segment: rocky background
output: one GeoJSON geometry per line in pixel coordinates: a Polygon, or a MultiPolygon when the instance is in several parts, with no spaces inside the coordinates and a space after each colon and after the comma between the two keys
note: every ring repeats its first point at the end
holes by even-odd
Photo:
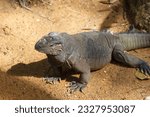
{"type": "Polygon", "coordinates": [[[136,27],[147,31],[150,32],[150,0],[122,0],[122,1],[124,8],[125,11],[127,16],[130,23],[135,25],[136,27]]]}

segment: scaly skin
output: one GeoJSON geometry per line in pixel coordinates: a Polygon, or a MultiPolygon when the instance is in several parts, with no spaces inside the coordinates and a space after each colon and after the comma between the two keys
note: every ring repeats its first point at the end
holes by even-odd
{"type": "MultiPolygon", "coordinates": [[[[82,91],[82,90],[88,83],[91,75],[91,71],[101,69],[113,59],[124,64],[132,67],[139,68],[140,71],[147,75],[150,75],[150,66],[144,61],[132,55],[127,54],[124,50],[128,50],[135,49],[141,47],[149,47],[150,45],[150,34],[140,34],[130,33],[126,34],[122,33],[117,34],[113,34],[105,32],[99,32],[93,31],[95,32],[87,32],[70,35],[66,33],[58,33],[54,32],[47,34],[49,35],[44,36],[36,43],[35,48],[38,51],[47,54],[49,62],[54,68],[55,72],[60,70],[56,70],[56,69],[61,67],[69,69],[72,69],[80,73],[80,78],[79,82],[72,82],[70,88],[73,91],[79,90],[82,91]],[[133,47],[130,43],[135,43],[133,47]],[[126,37],[130,38],[126,40],[125,39],[126,37]],[[137,42],[135,38],[139,40],[137,42]]],[[[60,72],[56,72],[58,77],[50,77],[51,81],[55,80],[59,80],[61,76],[60,72]]]]}

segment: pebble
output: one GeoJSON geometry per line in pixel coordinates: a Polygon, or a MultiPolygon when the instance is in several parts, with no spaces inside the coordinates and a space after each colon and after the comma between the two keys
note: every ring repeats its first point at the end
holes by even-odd
{"type": "Polygon", "coordinates": [[[39,20],[41,19],[36,19],[37,22],[41,21],[39,20]]]}
{"type": "Polygon", "coordinates": [[[150,100],[150,96],[147,96],[143,99],[146,100],[150,100]]]}
{"type": "Polygon", "coordinates": [[[11,28],[10,28],[7,26],[6,26],[2,28],[4,32],[5,35],[7,35],[11,34],[11,28]]]}

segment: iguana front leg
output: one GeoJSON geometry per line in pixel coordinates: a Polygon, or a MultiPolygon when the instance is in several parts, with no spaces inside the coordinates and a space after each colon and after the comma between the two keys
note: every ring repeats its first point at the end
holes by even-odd
{"type": "Polygon", "coordinates": [[[115,59],[117,61],[132,67],[138,68],[140,71],[141,72],[145,74],[146,75],[150,75],[150,66],[144,61],[132,55],[130,55],[124,51],[122,47],[119,45],[118,45],[114,48],[113,53],[113,59],[115,59]]]}
{"type": "Polygon", "coordinates": [[[73,68],[74,69],[78,72],[80,73],[79,81],[78,82],[74,81],[71,82],[69,88],[70,86],[70,93],[74,92],[78,90],[82,92],[85,87],[86,87],[88,83],[90,78],[90,73],[91,75],[90,71],[90,67],[86,62],[84,59],[75,60],[75,61],[71,58],[70,57],[69,62],[72,66],[73,68]]]}
{"type": "Polygon", "coordinates": [[[51,68],[50,66],[47,72],[44,77],[44,80],[47,82],[45,83],[56,84],[56,82],[60,82],[61,80],[61,69],[60,71],[61,67],[59,70],[59,67],[53,66],[51,68]]]}
{"type": "Polygon", "coordinates": [[[89,78],[90,78],[90,72],[88,73],[81,73],[79,78],[79,82],[73,81],[71,82],[69,88],[70,86],[70,93],[74,92],[79,90],[79,91],[83,92],[83,89],[87,86],[89,78]]]}

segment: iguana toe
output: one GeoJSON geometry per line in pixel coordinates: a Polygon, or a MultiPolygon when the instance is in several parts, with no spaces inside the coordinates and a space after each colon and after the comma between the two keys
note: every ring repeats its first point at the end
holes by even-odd
{"type": "Polygon", "coordinates": [[[86,86],[88,84],[84,84],[74,81],[72,81],[69,86],[70,90],[70,93],[72,93],[76,91],[79,91],[83,92],[83,90],[86,86]]]}
{"type": "Polygon", "coordinates": [[[61,81],[61,78],[59,77],[46,77],[45,76],[44,81],[46,81],[46,83],[52,84],[56,84],[56,83],[61,81]]]}
{"type": "Polygon", "coordinates": [[[144,62],[140,64],[138,68],[140,71],[141,72],[146,75],[150,75],[150,66],[145,62],[144,62]]]}

